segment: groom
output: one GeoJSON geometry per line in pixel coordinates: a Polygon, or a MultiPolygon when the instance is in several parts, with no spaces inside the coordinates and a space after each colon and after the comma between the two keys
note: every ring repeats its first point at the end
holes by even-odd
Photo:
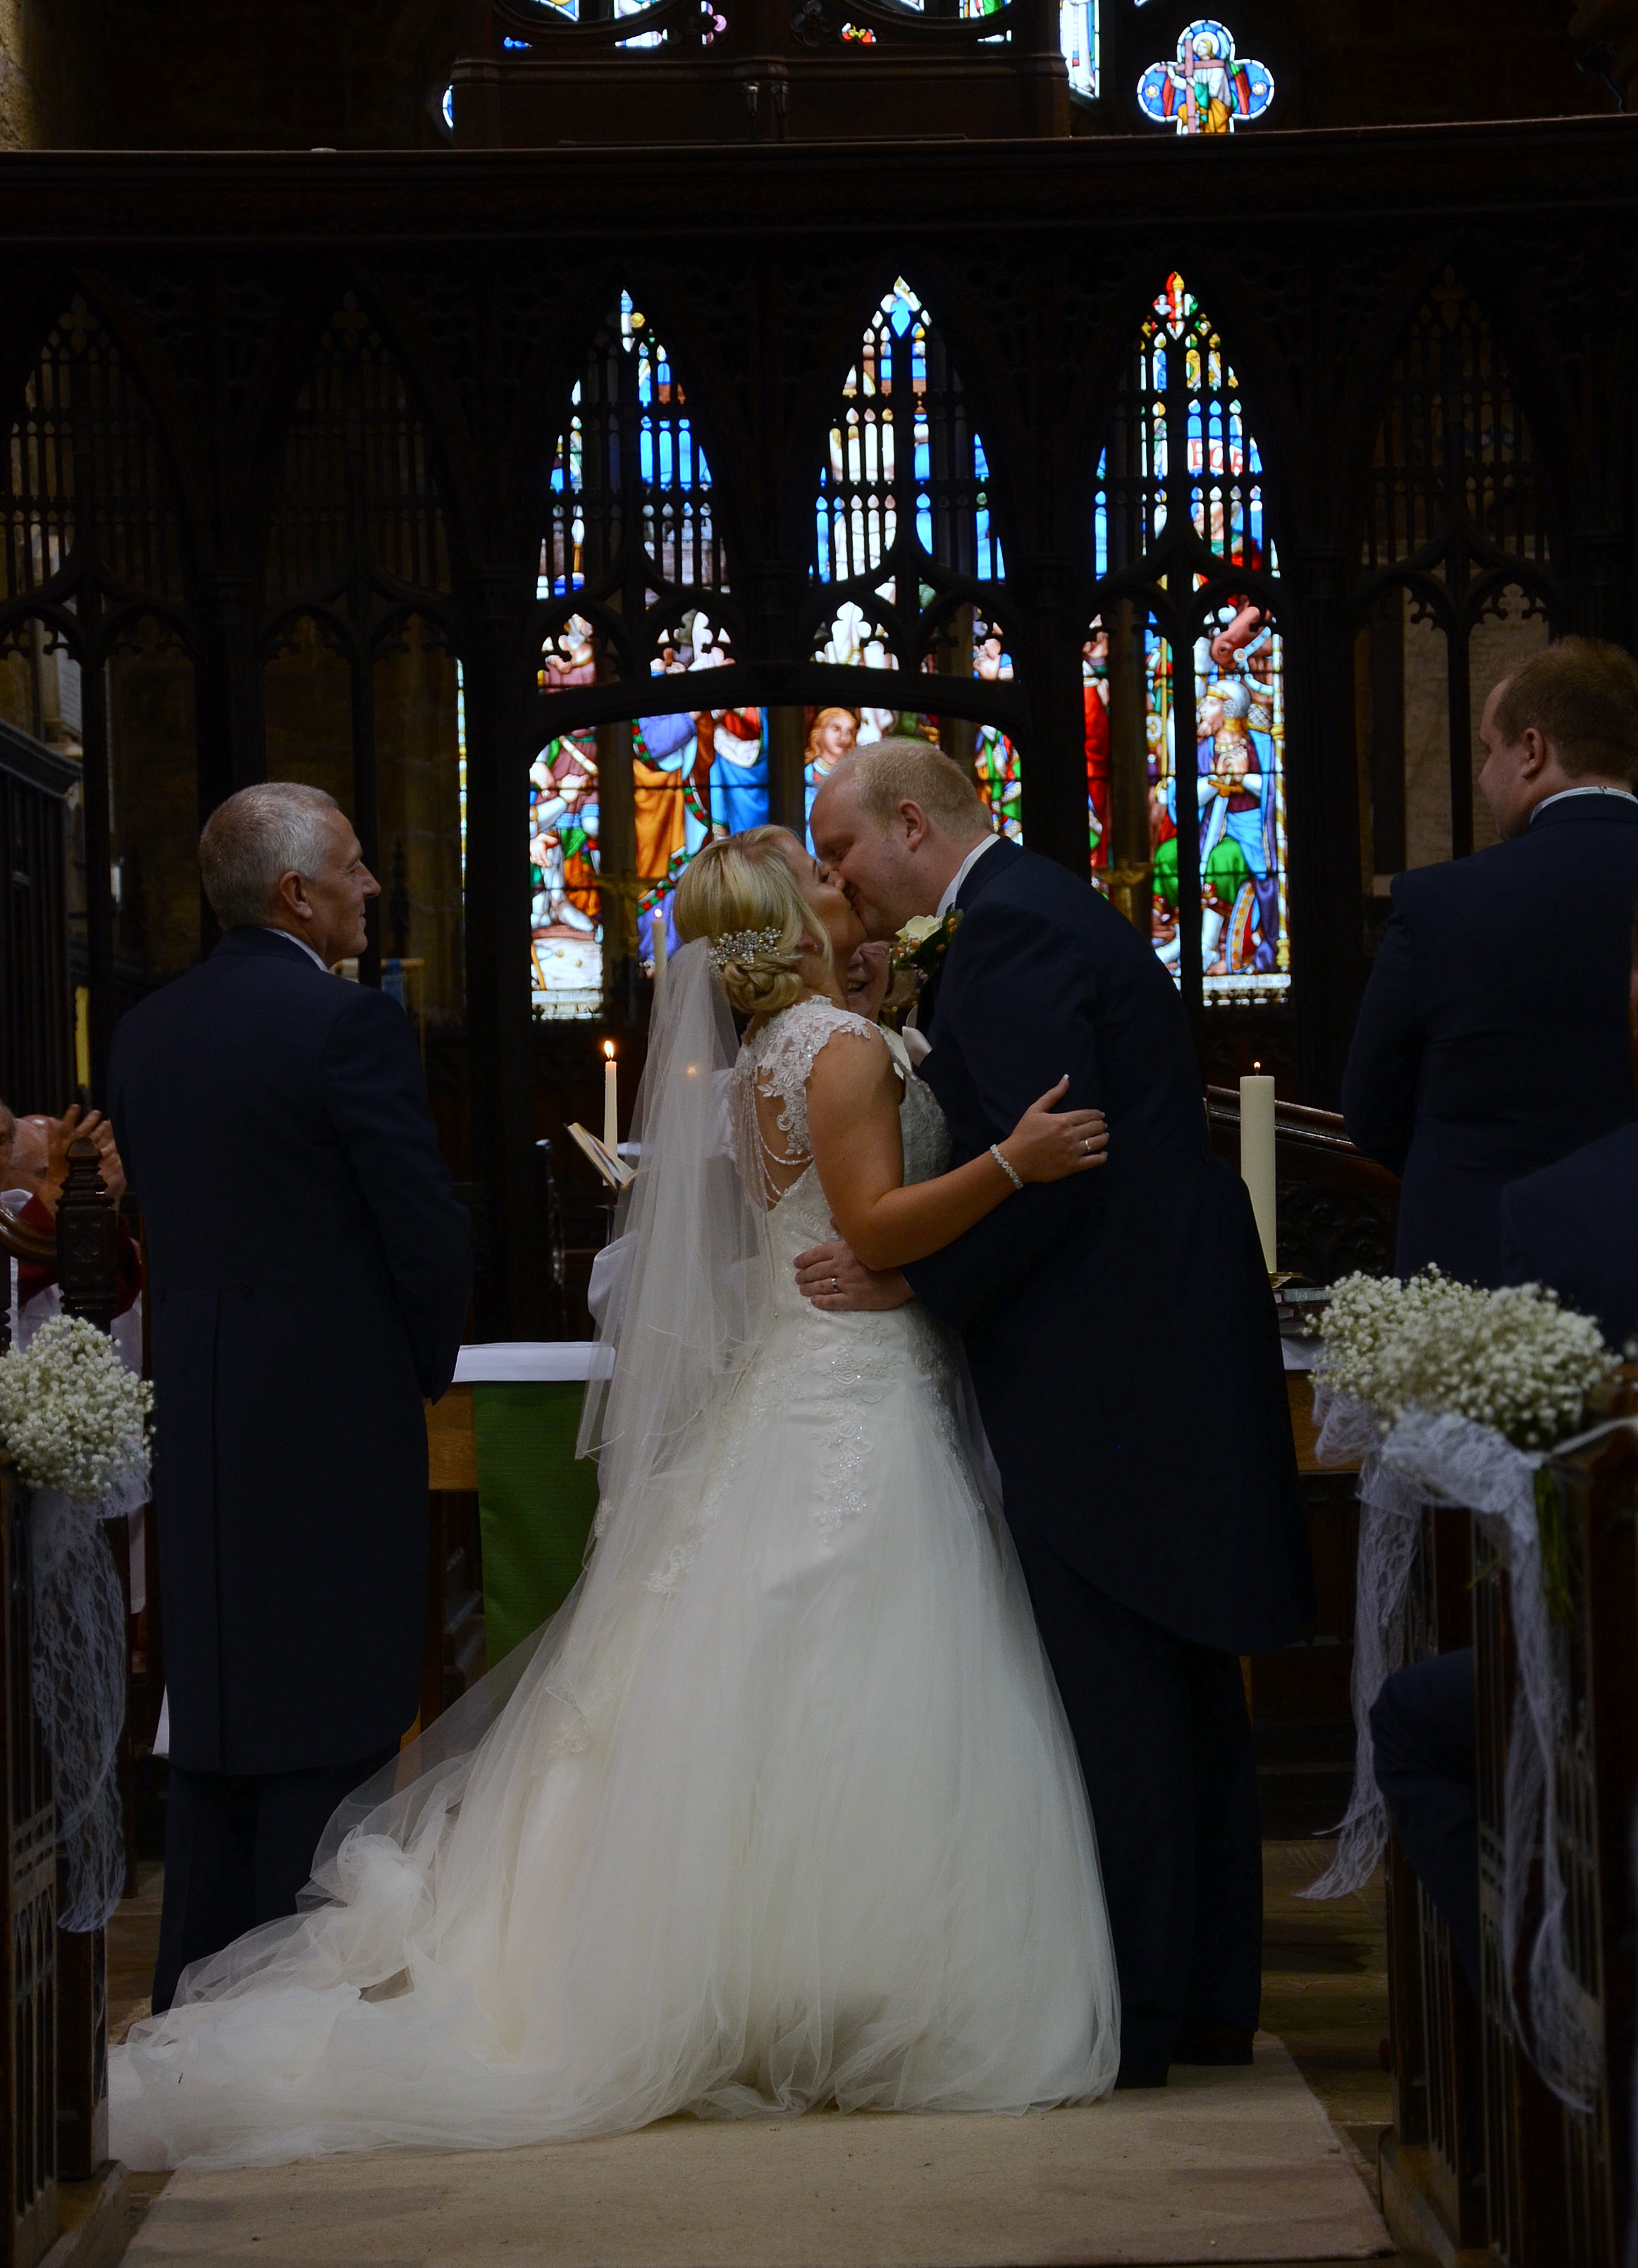
{"type": "Polygon", "coordinates": [[[963,1335],[1009,1522],[1088,1781],[1120,1975],[1123,2085],[1162,2085],[1170,2062],[1250,2062],[1260,1999],[1261,1866],[1254,1754],[1237,1655],[1275,1649],[1298,1637],[1311,1596],[1276,1322],[1250,1202],[1238,1178],[1212,1155],[1186,1014],[1171,980],[1147,944],[1103,898],[1055,864],[996,836],[968,774],[925,742],[888,739],[843,759],[819,792],[811,814],[812,840],[873,937],[889,938],[912,916],[956,912],[960,921],[921,998],[918,1020],[932,1045],[922,1071],[951,1125],[956,1165],[984,1152],[1066,1071],[1066,1107],[1103,1108],[1113,1136],[1105,1171],[1022,1190],[952,1245],[893,1278],[869,1277],[842,1247],[802,1256],[798,1281],[820,1307],[889,1306],[912,1295],[963,1335]]]}

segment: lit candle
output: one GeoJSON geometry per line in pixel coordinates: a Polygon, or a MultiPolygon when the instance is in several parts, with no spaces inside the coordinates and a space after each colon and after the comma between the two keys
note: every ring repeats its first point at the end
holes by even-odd
{"type": "Polygon", "coordinates": [[[1249,1190],[1267,1270],[1272,1275],[1276,1266],[1275,1098],[1274,1078],[1260,1073],[1260,1066],[1256,1073],[1240,1079],[1241,1173],[1249,1190]]]}
{"type": "Polygon", "coordinates": [[[654,993],[658,1001],[668,959],[668,919],[666,905],[663,901],[654,908],[652,917],[653,962],[654,993]]]}
{"type": "Polygon", "coordinates": [[[605,1067],[603,1143],[611,1155],[617,1155],[618,1140],[617,1125],[617,1080],[614,1042],[610,1040],[604,1042],[605,1067]]]}

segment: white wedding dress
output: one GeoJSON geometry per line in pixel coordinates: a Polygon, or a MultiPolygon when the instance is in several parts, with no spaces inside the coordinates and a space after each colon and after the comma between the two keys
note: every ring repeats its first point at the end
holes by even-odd
{"type": "MultiPolygon", "coordinates": [[[[611,1511],[607,1447],[600,1542],[577,1593],[542,1638],[488,1733],[469,1753],[437,1763],[323,1854],[323,1904],[261,1931],[189,1974],[177,2007],[140,2025],[112,2060],[112,2151],[132,2167],[248,2162],[394,2146],[491,2146],[610,2132],[685,2110],[706,2117],[842,2109],[1002,2111],[1099,2096],[1113,2086],[1119,2047],[1117,1992],[1092,1830],[1077,1763],[1011,1545],[959,1433],[953,1344],[916,1304],[882,1314],[823,1314],[795,1292],[793,1259],[833,1233],[813,1167],[762,1217],[752,1265],[764,1292],[737,1357],[643,1466],[611,1511]]],[[[840,1030],[879,1046],[874,1027],[812,998],[775,1018],[742,1051],[730,1089],[743,1107],[754,1076],[783,1101],[790,1149],[806,1152],[805,1081],[818,1049],[840,1030]]],[[[621,1364],[652,1295],[653,1328],[675,1338],[703,1306],[653,1215],[651,1291],[626,1301],[621,1364]]],[[[937,1174],[949,1147],[941,1114],[901,1061],[905,1179],[937,1174]]],[[[686,1101],[703,1066],[693,1042],[668,1068],[686,1101]]]]}

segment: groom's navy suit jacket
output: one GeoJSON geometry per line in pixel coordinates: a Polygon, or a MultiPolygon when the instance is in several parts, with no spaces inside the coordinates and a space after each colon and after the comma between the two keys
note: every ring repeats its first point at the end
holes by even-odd
{"type": "Polygon", "coordinates": [[[1276,1319],[1249,1197],[1240,1180],[1210,1152],[1202,1089],[1184,1011],[1171,980],[1146,942],[1102,897],[1057,865],[1000,840],[970,871],[956,901],[963,917],[940,971],[924,1076],[947,1115],[958,1164],[1007,1134],[1028,1105],[1068,1071],[1067,1108],[1102,1108],[1111,1133],[1106,1166],[1052,1185],[1029,1185],[949,1247],[904,1271],[925,1305],[963,1332],[985,1423],[1000,1471],[1008,1520],[1033,1528],[1096,1587],[1181,1637],[1231,1653],[1265,1652],[1296,1638],[1310,1609],[1310,1583],[1276,1319]]]}
{"type": "Polygon", "coordinates": [[[117,1027],[110,1070],[110,1113],[145,1223],[156,1402],[156,1497],[173,1763],[193,1772],[276,1774],[348,1764],[395,1745],[417,1708],[428,1594],[427,1460],[422,1396],[439,1395],[452,1377],[469,1292],[470,1228],[439,1155],[411,1027],[391,998],[321,971],[293,941],[257,928],[235,928],[201,966],[134,1007],[117,1027]]]}

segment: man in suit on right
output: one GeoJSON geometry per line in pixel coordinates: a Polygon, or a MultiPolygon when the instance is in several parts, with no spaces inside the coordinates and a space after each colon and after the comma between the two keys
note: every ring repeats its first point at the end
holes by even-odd
{"type": "MultiPolygon", "coordinates": [[[[1513,1184],[1503,1194],[1501,1218],[1502,1277],[1507,1283],[1538,1282],[1556,1289],[1565,1304],[1597,1319],[1607,1342],[1619,1351],[1638,1330],[1638,1118],[1513,1184]]],[[[1638,912],[1633,923],[1630,1015],[1634,1077],[1638,1081],[1638,912]]]]}
{"type": "Polygon", "coordinates": [[[1342,1087],[1347,1130],[1360,1148],[1402,1176],[1397,1267],[1406,1276],[1433,1262],[1455,1278],[1490,1287],[1502,1282],[1501,1204],[1503,1187],[1638,1118],[1627,1048],[1628,940],[1638,868],[1638,661],[1618,646],[1569,637],[1544,648],[1490,692],[1479,727],[1485,758],[1477,781],[1503,840],[1476,855],[1396,877],[1392,909],[1360,1013],[1342,1087]]]}

